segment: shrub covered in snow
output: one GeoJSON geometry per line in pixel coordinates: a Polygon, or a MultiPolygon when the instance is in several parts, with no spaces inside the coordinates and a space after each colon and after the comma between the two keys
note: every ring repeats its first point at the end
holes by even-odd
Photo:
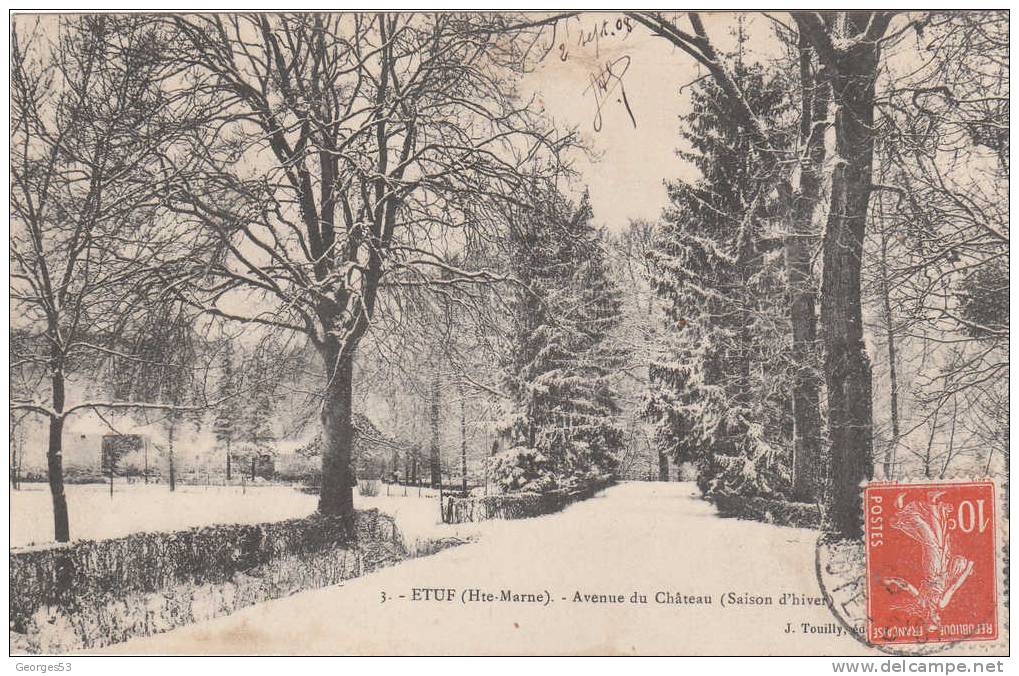
{"type": "Polygon", "coordinates": [[[519,491],[542,492],[554,489],[558,485],[553,462],[539,450],[523,446],[515,446],[499,453],[491,459],[491,470],[500,488],[506,491],[519,491]]]}
{"type": "Polygon", "coordinates": [[[477,522],[492,519],[516,519],[527,518],[555,512],[576,501],[586,499],[615,482],[614,478],[604,475],[579,482],[569,489],[561,488],[541,492],[525,491],[483,496],[465,496],[449,495],[444,498],[442,519],[446,523],[458,523],[477,522]]]}
{"type": "Polygon", "coordinates": [[[821,528],[821,513],[819,505],[782,500],[743,496],[730,493],[714,493],[712,499],[722,516],[742,518],[785,526],[805,528],[821,528]]]}
{"type": "Polygon", "coordinates": [[[373,510],[357,513],[354,537],[347,536],[340,519],[318,516],[269,523],[219,525],[172,532],[134,534],[123,538],[11,550],[10,557],[10,624],[12,632],[22,634],[25,649],[47,652],[102,645],[220,615],[250,604],[347,579],[373,567],[401,559],[407,554],[392,518],[373,510]]]}
{"type": "Polygon", "coordinates": [[[359,495],[366,497],[373,497],[378,495],[380,480],[376,479],[367,479],[361,478],[358,484],[359,495]]]}

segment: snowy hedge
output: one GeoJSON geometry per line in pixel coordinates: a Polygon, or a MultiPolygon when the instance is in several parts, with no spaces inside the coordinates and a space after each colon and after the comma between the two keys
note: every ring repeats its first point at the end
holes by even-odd
{"type": "Polygon", "coordinates": [[[527,518],[555,512],[560,510],[570,503],[588,498],[615,482],[612,478],[606,477],[590,481],[571,490],[561,489],[542,493],[530,492],[515,492],[484,496],[464,496],[449,495],[444,498],[443,511],[443,522],[448,523],[476,522],[491,519],[514,519],[527,518]]]}
{"type": "Polygon", "coordinates": [[[748,497],[730,494],[714,494],[710,499],[716,506],[722,516],[742,518],[788,526],[806,528],[821,528],[821,515],[819,507],[815,504],[794,502],[757,497],[748,497]]]}
{"type": "Polygon", "coordinates": [[[355,538],[345,537],[339,520],[320,516],[249,525],[220,525],[172,532],[132,534],[128,537],[10,550],[10,619],[12,651],[51,652],[101,646],[225,614],[244,606],[343,581],[407,556],[393,519],[373,510],[357,513],[355,538]]]}

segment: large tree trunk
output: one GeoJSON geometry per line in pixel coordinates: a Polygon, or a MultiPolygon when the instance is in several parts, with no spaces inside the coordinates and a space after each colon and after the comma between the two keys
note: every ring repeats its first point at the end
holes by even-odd
{"type": "Polygon", "coordinates": [[[69,542],[69,517],[63,477],[62,452],[62,437],[64,421],[63,412],[65,400],[65,385],[61,366],[54,366],[51,384],[53,397],[52,401],[55,414],[49,417],[49,434],[47,454],[48,479],[52,500],[54,520],[54,537],[57,542],[69,542]]]}
{"type": "Polygon", "coordinates": [[[51,494],[54,518],[54,537],[57,542],[66,542],[70,541],[68,509],[64,487],[62,461],[62,446],[63,416],[58,415],[49,417],[49,439],[47,456],[48,478],[51,494]]]}
{"type": "Polygon", "coordinates": [[[322,430],[322,469],[319,512],[325,515],[342,517],[348,521],[348,528],[353,526],[353,503],[352,480],[350,469],[354,436],[352,422],[352,393],[353,359],[351,355],[340,355],[339,349],[327,349],[323,350],[327,380],[321,412],[322,430]]]}
{"type": "Polygon", "coordinates": [[[658,450],[658,480],[664,482],[669,482],[669,462],[668,457],[664,450],[658,450]]]}
{"type": "Polygon", "coordinates": [[[811,269],[811,243],[818,235],[813,221],[821,190],[821,170],[825,155],[823,121],[828,117],[830,92],[827,81],[814,71],[812,53],[802,36],[800,59],[802,102],[800,136],[801,154],[799,185],[792,204],[792,232],[785,238],[785,253],[790,293],[790,316],[792,332],[792,357],[795,370],[792,397],[794,428],[794,442],[792,496],[796,501],[811,502],[816,501],[821,467],[820,370],[816,353],[817,325],[815,302],[816,285],[811,269]]]}
{"type": "Polygon", "coordinates": [[[832,77],[833,93],[837,108],[835,123],[836,164],[832,177],[831,207],[824,237],[821,315],[825,354],[825,374],[829,406],[830,460],[828,468],[827,510],[830,528],[841,537],[862,537],[861,483],[873,475],[871,368],[863,340],[861,293],[861,271],[863,244],[871,186],[874,145],[873,132],[874,102],[878,54],[877,41],[860,41],[854,48],[839,53],[839,61],[832,77]]]}

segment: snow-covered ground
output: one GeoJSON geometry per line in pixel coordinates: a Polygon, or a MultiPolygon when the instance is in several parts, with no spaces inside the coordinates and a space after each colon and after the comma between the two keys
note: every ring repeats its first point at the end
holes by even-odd
{"type": "MultiPolygon", "coordinates": [[[[107,484],[70,485],[66,487],[72,539],[100,539],[124,536],[135,532],[176,530],[205,525],[228,523],[255,523],[307,516],[315,510],[318,497],[287,486],[180,486],[172,493],[165,484],[136,484],[115,484],[112,498],[107,484]]],[[[392,486],[387,496],[384,484],[376,497],[362,497],[354,490],[355,506],[360,509],[376,508],[395,517],[408,545],[413,545],[414,541],[447,536],[466,536],[469,526],[455,527],[441,524],[438,501],[430,490],[392,486]]],[[[20,490],[10,491],[11,520],[10,545],[16,547],[54,541],[51,499],[47,483],[25,483],[20,490]]]]}
{"type": "Polygon", "coordinates": [[[381,487],[380,494],[374,497],[360,496],[355,488],[354,503],[356,508],[361,509],[377,508],[381,512],[394,517],[403,537],[404,542],[411,551],[416,551],[421,544],[431,540],[454,537],[466,540],[476,535],[486,524],[443,524],[441,521],[439,501],[436,491],[422,490],[419,498],[417,488],[405,488],[393,485],[388,496],[385,485],[381,487]]]}
{"type": "Polygon", "coordinates": [[[247,608],[229,616],[109,647],[103,651],[136,654],[501,654],[862,654],[869,651],[847,635],[838,635],[836,618],[822,605],[778,602],[786,592],[799,601],[820,598],[814,570],[816,532],[719,517],[712,506],[697,497],[697,488],[689,483],[623,483],[551,516],[514,521],[492,521],[477,525],[478,538],[472,543],[402,563],[334,587],[310,591],[247,608]],[[460,603],[459,596],[467,588],[501,595],[503,589],[526,594],[551,593],[550,604],[506,602],[460,603]],[[411,601],[412,588],[455,588],[456,601],[411,601]],[[622,595],[628,599],[635,592],[645,595],[647,603],[575,602],[576,595],[622,595]],[[712,604],[655,603],[658,593],[712,597],[712,604]],[[771,596],[773,605],[720,603],[729,592],[739,597],[771,596]]]}

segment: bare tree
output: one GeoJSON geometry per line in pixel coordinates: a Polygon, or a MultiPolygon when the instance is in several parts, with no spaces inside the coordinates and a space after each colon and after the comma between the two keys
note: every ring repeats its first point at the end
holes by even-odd
{"type": "MultiPolygon", "coordinates": [[[[1008,430],[1008,414],[1001,404],[1008,380],[1008,328],[1007,265],[1009,234],[1006,188],[1009,175],[1007,38],[1009,17],[1003,13],[931,12],[913,21],[915,39],[909,45],[907,72],[888,72],[886,86],[878,98],[876,126],[882,163],[875,181],[880,187],[873,206],[886,236],[877,254],[888,262],[876,271],[886,273],[889,304],[896,316],[897,352],[904,360],[924,356],[910,399],[918,412],[929,419],[947,407],[955,409],[958,396],[967,403],[959,409],[958,427],[983,440],[988,458],[1007,447],[1001,443],[1008,430]]],[[[928,421],[902,420],[905,432],[928,421]]],[[[953,453],[952,463],[970,454],[953,453]]]]}
{"type": "MultiPolygon", "coordinates": [[[[879,300],[880,325],[878,329],[885,342],[889,388],[890,435],[886,441],[882,464],[885,480],[893,480],[896,472],[896,453],[901,437],[900,412],[900,381],[898,375],[898,348],[900,337],[892,301],[890,248],[892,236],[886,223],[879,216],[878,221],[878,254],[874,266],[875,288],[874,292],[879,300]]],[[[880,201],[874,207],[880,210],[880,201]]]]}
{"type": "Polygon", "coordinates": [[[831,201],[822,245],[821,316],[830,443],[827,495],[828,518],[837,534],[853,537],[863,534],[860,483],[873,475],[871,367],[863,339],[861,276],[864,237],[869,213],[875,143],[874,124],[876,86],[882,40],[895,13],[889,12],[848,12],[841,14],[794,13],[800,31],[815,49],[822,64],[831,72],[831,85],[836,111],[834,125],[836,161],[831,180],[831,201]]]}
{"type": "Polygon", "coordinates": [[[157,402],[92,399],[73,401],[68,386],[76,374],[112,358],[143,362],[145,358],[130,353],[121,340],[139,314],[146,313],[148,282],[174,237],[155,237],[161,152],[173,139],[175,125],[169,118],[185,119],[185,104],[166,98],[158,87],[167,63],[160,58],[163,36],[138,17],[82,16],[53,20],[29,17],[16,19],[11,36],[11,297],[17,341],[13,341],[12,369],[18,373],[11,409],[38,413],[49,421],[47,461],[56,540],[67,541],[70,537],[63,481],[62,436],[67,417],[82,411],[164,406],[157,402]]]}
{"type": "Polygon", "coordinates": [[[388,286],[433,284],[445,270],[444,284],[467,285],[488,282],[490,275],[449,265],[435,241],[472,228],[471,213],[484,201],[510,194],[524,166],[556,166],[555,155],[563,141],[550,134],[516,98],[490,57],[492,43],[457,16],[448,14],[261,15],[181,16],[172,20],[183,40],[182,60],[188,65],[187,86],[209,98],[218,110],[195,140],[193,149],[204,169],[180,181],[172,190],[174,209],[214,240],[220,253],[213,264],[194,273],[180,286],[191,303],[214,316],[305,334],[319,353],[325,373],[321,413],[324,436],[321,513],[351,516],[352,502],[349,474],[353,364],[358,345],[371,326],[385,316],[379,292],[388,286]]]}

